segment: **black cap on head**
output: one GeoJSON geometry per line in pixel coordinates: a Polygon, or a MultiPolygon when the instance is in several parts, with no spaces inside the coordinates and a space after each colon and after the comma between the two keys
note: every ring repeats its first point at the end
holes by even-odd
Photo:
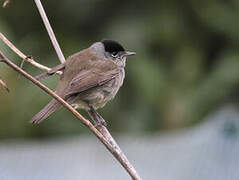
{"type": "Polygon", "coordinates": [[[101,41],[104,45],[105,49],[106,52],[110,52],[111,53],[116,52],[125,51],[125,50],[122,45],[121,46],[118,42],[111,40],[103,40],[101,41]]]}

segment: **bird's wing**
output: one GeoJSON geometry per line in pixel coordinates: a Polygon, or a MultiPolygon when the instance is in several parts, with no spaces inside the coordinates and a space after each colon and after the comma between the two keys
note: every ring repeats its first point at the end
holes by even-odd
{"type": "Polygon", "coordinates": [[[103,85],[111,80],[115,78],[115,77],[119,72],[118,67],[111,63],[113,63],[114,62],[106,61],[101,61],[95,65],[90,69],[85,69],[79,72],[71,81],[66,89],[65,88],[64,95],[65,97],[69,97],[70,95],[82,92],[90,89],[93,88],[99,87],[103,85]]]}
{"type": "Polygon", "coordinates": [[[56,72],[64,69],[65,67],[65,63],[61,64],[60,64],[54,67],[50,70],[47,72],[42,73],[36,76],[35,75],[35,79],[40,80],[47,77],[52,75],[56,73],[56,72]]]}

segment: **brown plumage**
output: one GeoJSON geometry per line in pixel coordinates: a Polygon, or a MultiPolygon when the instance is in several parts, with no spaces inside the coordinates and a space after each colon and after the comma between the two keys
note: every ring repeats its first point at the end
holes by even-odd
{"type": "MultiPolygon", "coordinates": [[[[111,52],[107,52],[104,42],[97,42],[99,43],[94,43],[91,47],[81,51],[73,55],[68,58],[64,65],[57,66],[63,69],[64,67],[63,73],[60,78],[58,85],[55,92],[61,97],[69,103],[73,105],[77,108],[85,109],[89,112],[95,111],[97,109],[102,107],[110,100],[114,97],[119,89],[123,82],[124,76],[124,69],[126,57],[128,55],[134,55],[128,52],[120,50],[119,52],[125,52],[120,55],[119,54],[119,58],[111,57],[111,52]]],[[[45,119],[54,112],[62,106],[59,102],[53,99],[36,115],[35,115],[31,121],[31,123],[39,123],[45,119]]],[[[117,42],[111,41],[115,44],[117,42]]]]}

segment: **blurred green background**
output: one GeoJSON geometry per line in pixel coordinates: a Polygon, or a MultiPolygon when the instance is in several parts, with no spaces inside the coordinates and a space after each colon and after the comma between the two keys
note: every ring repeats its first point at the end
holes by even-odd
{"type": "MultiPolygon", "coordinates": [[[[115,99],[99,111],[106,120],[111,131],[123,133],[145,133],[162,131],[194,125],[199,122],[210,113],[227,103],[237,104],[239,85],[239,0],[205,0],[199,1],[193,0],[189,1],[185,0],[133,1],[84,0],[80,1],[72,0],[64,1],[50,0],[52,1],[42,1],[57,38],[65,56],[66,57],[89,46],[94,42],[106,38],[117,40],[124,45],[126,49],[137,52],[136,56],[129,58],[126,69],[126,78],[123,86],[115,99]]],[[[7,83],[10,89],[10,95],[0,87],[0,138],[63,136],[82,133],[88,133],[87,129],[67,111],[63,109],[55,113],[38,126],[29,124],[29,120],[51,99],[47,94],[22,77],[17,79],[17,74],[4,64],[0,64],[0,75],[7,83]]],[[[20,0],[22,1],[13,1],[5,8],[0,10],[0,31],[24,53],[33,56],[39,63],[52,67],[59,64],[57,57],[35,5],[33,1],[20,0]]],[[[0,49],[13,61],[19,65],[21,60],[0,40],[0,49]]],[[[26,63],[23,69],[33,75],[39,75],[41,71],[26,63]]],[[[42,81],[54,90],[58,77],[54,76],[42,81]]]]}

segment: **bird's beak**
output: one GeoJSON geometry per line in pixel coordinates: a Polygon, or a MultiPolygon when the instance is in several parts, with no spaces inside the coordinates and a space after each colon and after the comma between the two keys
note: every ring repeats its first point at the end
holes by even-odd
{"type": "Polygon", "coordinates": [[[137,55],[135,54],[137,53],[133,52],[126,51],[125,54],[125,56],[130,56],[137,55]]]}

